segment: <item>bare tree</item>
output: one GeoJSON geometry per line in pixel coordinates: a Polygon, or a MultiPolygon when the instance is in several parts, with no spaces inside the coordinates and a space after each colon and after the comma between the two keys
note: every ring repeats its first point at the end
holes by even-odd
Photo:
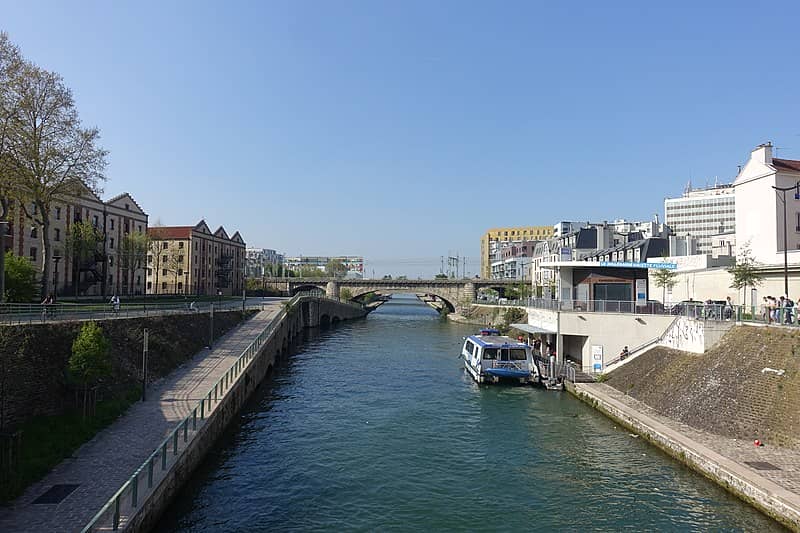
{"type": "Polygon", "coordinates": [[[147,267],[152,270],[153,294],[159,294],[159,277],[160,271],[164,262],[162,258],[162,252],[167,251],[162,249],[162,241],[151,239],[148,246],[148,263],[147,267]]]}
{"type": "Polygon", "coordinates": [[[18,201],[25,214],[42,229],[41,236],[43,260],[41,274],[42,294],[50,293],[51,210],[55,201],[65,201],[67,197],[80,194],[85,186],[98,194],[104,178],[107,152],[97,146],[100,135],[97,128],[84,128],[79,118],[70,89],[66,87],[61,76],[29,64],[24,64],[9,85],[9,89],[18,101],[19,107],[9,120],[5,159],[7,171],[11,173],[15,186],[10,196],[18,201]]]}
{"type": "Polygon", "coordinates": [[[150,238],[146,233],[140,232],[131,232],[124,235],[120,248],[120,264],[122,269],[126,272],[128,289],[128,294],[134,294],[133,279],[137,271],[145,267],[150,246],[150,238]]]}

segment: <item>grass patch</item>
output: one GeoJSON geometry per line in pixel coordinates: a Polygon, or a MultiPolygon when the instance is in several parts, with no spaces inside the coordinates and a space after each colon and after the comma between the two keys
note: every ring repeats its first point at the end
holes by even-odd
{"type": "Polygon", "coordinates": [[[79,409],[72,409],[60,415],[45,417],[39,417],[24,424],[19,428],[22,432],[22,446],[18,471],[8,482],[0,485],[0,502],[7,502],[17,497],[30,485],[43,477],[62,461],[101,430],[109,425],[121,415],[134,403],[139,400],[141,393],[140,388],[132,388],[126,393],[118,397],[97,402],[95,415],[83,420],[79,409]]]}

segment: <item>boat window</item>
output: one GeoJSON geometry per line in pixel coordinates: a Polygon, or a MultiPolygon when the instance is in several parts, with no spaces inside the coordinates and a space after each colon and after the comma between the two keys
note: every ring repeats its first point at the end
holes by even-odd
{"type": "Polygon", "coordinates": [[[466,351],[470,354],[473,354],[474,352],[475,345],[472,341],[468,340],[467,339],[465,346],[466,351]]]}
{"type": "Polygon", "coordinates": [[[497,358],[497,349],[495,348],[485,348],[484,351],[483,355],[483,359],[488,360],[493,360],[497,358]]]}
{"type": "Polygon", "coordinates": [[[499,357],[501,361],[508,361],[509,359],[509,350],[507,349],[500,349],[500,357],[499,357]]]}
{"type": "Polygon", "coordinates": [[[519,361],[521,360],[525,360],[527,359],[526,350],[523,348],[516,348],[510,350],[511,354],[511,360],[519,361]]]}

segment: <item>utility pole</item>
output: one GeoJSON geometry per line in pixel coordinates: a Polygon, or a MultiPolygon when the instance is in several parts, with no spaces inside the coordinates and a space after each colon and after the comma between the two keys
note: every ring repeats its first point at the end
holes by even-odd
{"type": "Polygon", "coordinates": [[[146,397],[148,361],[149,335],[148,329],[145,328],[143,331],[144,335],[143,344],[143,355],[142,378],[142,401],[146,401],[146,397]]]}

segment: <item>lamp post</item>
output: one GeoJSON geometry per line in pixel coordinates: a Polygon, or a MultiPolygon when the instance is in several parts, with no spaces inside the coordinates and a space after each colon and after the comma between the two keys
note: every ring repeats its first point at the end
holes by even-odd
{"type": "Polygon", "coordinates": [[[54,262],[54,269],[53,288],[53,292],[54,300],[57,300],[58,296],[58,264],[62,257],[59,255],[53,255],[52,258],[54,262]]]}
{"type": "Polygon", "coordinates": [[[795,189],[795,199],[800,199],[800,180],[794,186],[788,187],[783,187],[771,186],[775,191],[782,193],[783,211],[783,219],[784,233],[783,237],[784,257],[784,294],[787,298],[789,293],[788,284],[788,234],[786,208],[786,192],[795,189]]]}

